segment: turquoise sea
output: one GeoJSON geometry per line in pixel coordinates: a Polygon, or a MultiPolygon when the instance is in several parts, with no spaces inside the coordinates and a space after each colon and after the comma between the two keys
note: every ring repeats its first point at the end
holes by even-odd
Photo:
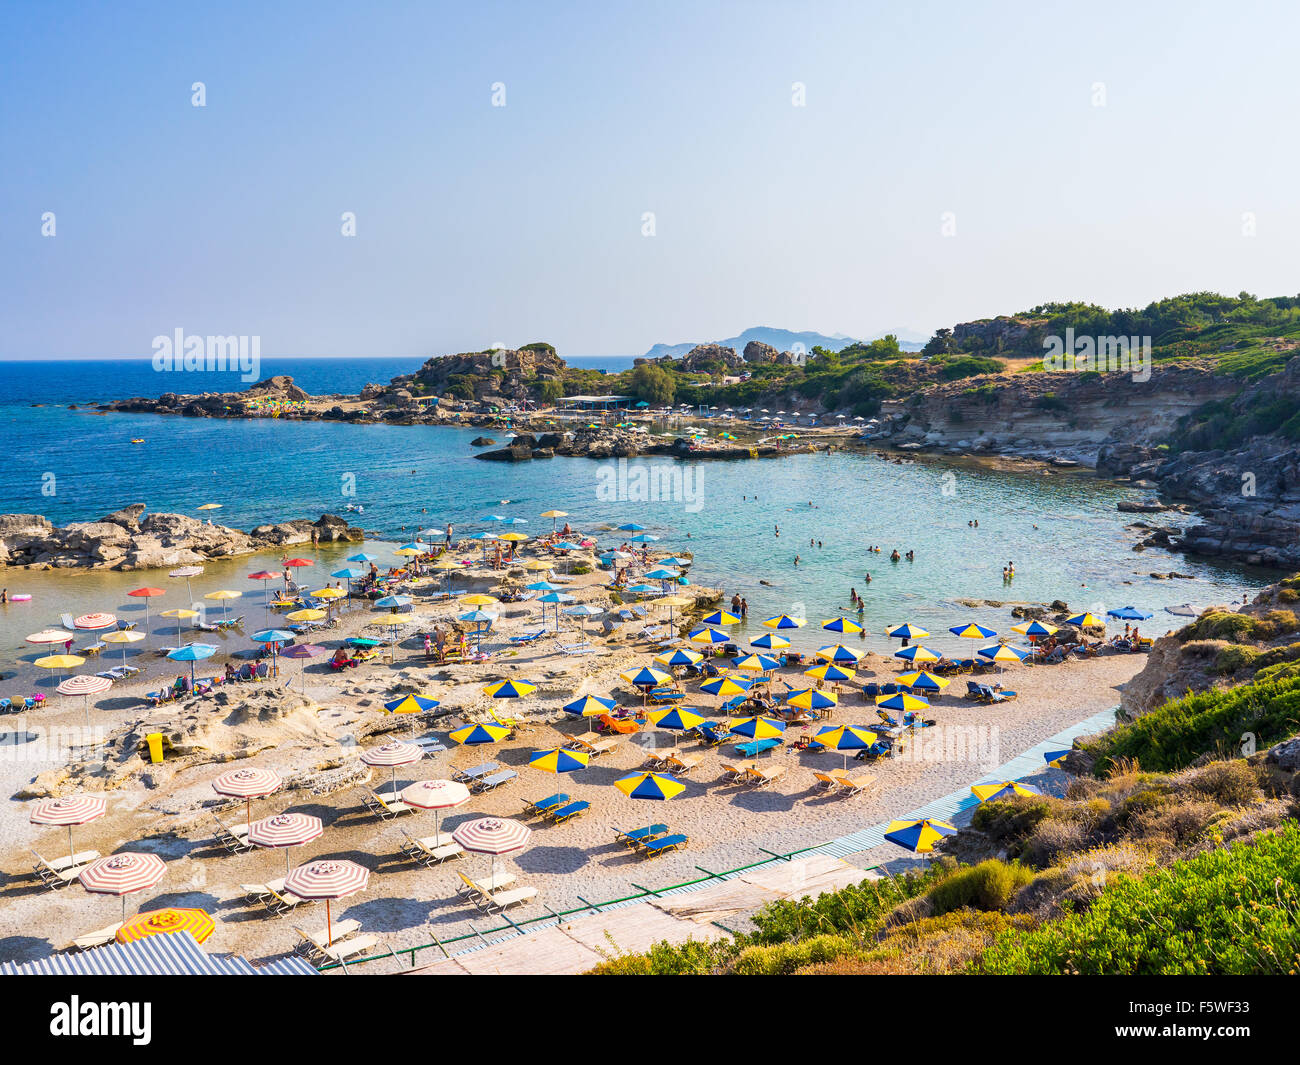
{"type": "MultiPolygon", "coordinates": [[[[528,519],[527,533],[550,527],[541,510],[567,510],[579,528],[636,521],[663,538],[659,547],[696,553],[691,578],[748,598],[753,630],[761,617],[780,612],[808,615],[813,624],[794,635],[796,646],[826,643],[815,621],[848,611],[850,586],[868,599],[863,621],[873,634],[889,623],[910,619],[938,633],[973,614],[996,629],[1010,625],[1007,607],[971,611],[953,604],[957,598],[1027,601],[1063,600],[1094,612],[1130,603],[1156,612],[1149,630],[1162,633],[1177,621],[1161,609],[1172,604],[1222,602],[1264,585],[1276,575],[1150,551],[1136,554],[1116,502],[1145,493],[1071,474],[995,473],[975,464],[896,462],[862,454],[801,455],[761,462],[680,463],[645,459],[644,467],[683,473],[686,498],[647,502],[618,498],[618,467],[578,458],[511,464],[476,461],[469,443],[477,432],[443,427],[358,426],[273,420],[225,421],[67,410],[66,403],[203,388],[188,375],[183,389],[136,362],[0,363],[0,410],[8,459],[0,468],[0,512],[41,512],[57,524],[99,517],[131,502],[194,514],[201,503],[220,502],[219,522],[240,527],[361,507],[347,516],[390,546],[451,521],[460,534],[498,527],[479,520],[492,513],[528,519]],[[1177,569],[1195,580],[1155,581],[1149,572],[1177,569]],[[916,552],[914,562],[889,562],[893,547],[916,552]],[[1009,560],[1015,562],[1016,580],[1006,587],[1000,571],[1009,560]]],[[[142,616],[138,601],[123,597],[131,586],[167,583],[162,574],[45,574],[14,571],[3,576],[10,592],[30,592],[34,602],[0,607],[0,646],[9,660],[29,652],[21,638],[72,608],[142,616]]],[[[420,359],[390,360],[264,360],[263,374],[289,373],[312,392],[349,391],[417,367],[420,359]]],[[[243,561],[210,565],[193,592],[229,587],[260,595],[261,586],[242,576],[259,566],[243,561]]],[[[630,359],[590,362],[617,370],[630,359]]]]}

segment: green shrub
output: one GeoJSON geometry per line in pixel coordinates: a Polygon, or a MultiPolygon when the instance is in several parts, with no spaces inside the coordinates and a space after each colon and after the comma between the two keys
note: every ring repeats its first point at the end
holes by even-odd
{"type": "Polygon", "coordinates": [[[958,869],[933,886],[927,894],[932,906],[933,916],[939,916],[963,908],[991,911],[1004,909],[1013,894],[1034,878],[1030,869],[993,859],[989,859],[974,866],[958,869]]]}
{"type": "Polygon", "coordinates": [[[705,975],[718,971],[727,959],[735,953],[735,946],[730,940],[713,944],[689,940],[680,944],[673,944],[663,941],[655,944],[644,954],[617,955],[590,970],[588,975],[705,975]]]}
{"type": "Polygon", "coordinates": [[[789,975],[801,967],[824,962],[853,953],[860,947],[856,940],[840,935],[821,935],[793,943],[784,943],[768,946],[750,946],[742,949],[732,964],[731,971],[737,975],[789,975]]]}
{"type": "Polygon", "coordinates": [[[1291,821],[1278,832],[1182,861],[1139,878],[1115,876],[1087,911],[1047,922],[1037,929],[1001,934],[973,970],[999,974],[1051,974],[1200,975],[1279,974],[1300,972],[1300,826],[1291,821]]]}

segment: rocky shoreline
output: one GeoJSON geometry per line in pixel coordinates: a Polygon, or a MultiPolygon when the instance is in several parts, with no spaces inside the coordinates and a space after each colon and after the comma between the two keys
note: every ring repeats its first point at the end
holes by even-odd
{"type": "Polygon", "coordinates": [[[248,532],[175,513],[145,513],[146,505],[138,502],[92,522],[74,522],[58,528],[43,516],[32,514],[0,514],[0,562],[1,566],[35,569],[105,569],[126,571],[165,568],[256,553],[264,550],[305,544],[364,541],[365,533],[339,516],[326,514],[314,521],[304,519],[258,526],[248,532]]]}

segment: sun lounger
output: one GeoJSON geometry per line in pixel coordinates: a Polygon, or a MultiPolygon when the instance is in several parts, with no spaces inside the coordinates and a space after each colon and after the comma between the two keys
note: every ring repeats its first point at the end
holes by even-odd
{"type": "Polygon", "coordinates": [[[496,873],[485,879],[478,881],[472,879],[461,872],[457,871],[457,875],[462,882],[462,886],[457,889],[459,895],[472,899],[481,898],[493,891],[498,891],[516,882],[516,877],[512,874],[506,872],[496,873]]]}
{"type": "Polygon", "coordinates": [[[489,892],[475,900],[479,907],[489,913],[495,911],[500,912],[511,906],[524,904],[535,898],[538,894],[538,888],[526,886],[505,891],[489,892]]]}
{"type": "Polygon", "coordinates": [[[782,778],[787,771],[787,767],[780,764],[773,764],[760,767],[754,767],[750,769],[746,777],[746,781],[751,787],[760,788],[769,786],[782,778]]]}
{"type": "Polygon", "coordinates": [[[847,774],[842,770],[833,770],[828,772],[820,771],[814,771],[815,784],[814,788],[825,791],[836,791],[847,774]]]}
{"type": "Polygon", "coordinates": [[[676,834],[645,842],[642,846],[642,853],[647,857],[655,857],[687,845],[690,841],[686,835],[676,834]]]}
{"type": "Polygon", "coordinates": [[[266,909],[275,916],[280,916],[291,911],[304,901],[299,897],[283,890],[283,881],[281,881],[281,887],[277,889],[267,884],[268,896],[262,900],[266,909]]]}
{"type": "Polygon", "coordinates": [[[475,779],[469,786],[471,791],[478,793],[489,791],[508,783],[518,777],[518,773],[512,769],[507,768],[489,775],[475,779]]]}
{"type": "Polygon", "coordinates": [[[261,902],[270,897],[272,892],[278,892],[283,888],[284,882],[283,877],[266,883],[242,883],[238,886],[250,902],[261,902]]]}
{"type": "Polygon", "coordinates": [[[588,642],[582,642],[578,643],[565,645],[557,645],[557,649],[564,654],[570,656],[584,655],[594,653],[597,649],[588,642]]]}
{"type": "Polygon", "coordinates": [[[106,944],[113,941],[117,933],[122,928],[122,923],[118,922],[100,930],[77,937],[72,942],[72,946],[79,950],[89,950],[106,944]]]}
{"type": "Polygon", "coordinates": [[[253,849],[253,845],[246,840],[249,830],[247,825],[228,826],[213,813],[212,817],[218,828],[215,839],[231,853],[238,853],[253,849]]]}
{"type": "Polygon", "coordinates": [[[756,764],[752,761],[744,761],[737,763],[724,766],[723,775],[726,779],[728,783],[735,783],[744,779],[750,769],[756,764]]]}
{"type": "Polygon", "coordinates": [[[83,869],[101,856],[98,851],[86,851],[54,860],[47,860],[33,849],[31,852],[36,859],[33,872],[53,891],[76,880],[83,869]]]}
{"type": "Polygon", "coordinates": [[[590,740],[584,737],[576,737],[572,742],[577,745],[579,749],[585,751],[594,757],[616,749],[619,741],[612,737],[598,737],[590,740]]]}
{"type": "Polygon", "coordinates": [[[431,867],[464,855],[463,849],[460,845],[450,841],[450,837],[432,837],[416,838],[404,833],[407,841],[402,845],[404,852],[414,860],[431,867]]]}
{"type": "Polygon", "coordinates": [[[353,934],[361,929],[360,921],[353,919],[347,919],[310,933],[305,931],[299,927],[294,926],[294,931],[300,938],[299,948],[305,947],[310,951],[323,950],[330,941],[336,942],[353,934]]]}
{"type": "Polygon", "coordinates": [[[774,737],[765,739],[742,742],[736,744],[736,749],[744,758],[754,758],[767,751],[781,746],[781,740],[774,737]]]}
{"type": "Polygon", "coordinates": [[[869,773],[852,778],[845,776],[837,778],[840,790],[840,794],[851,797],[859,796],[870,790],[875,782],[875,777],[869,773]]]}
{"type": "Polygon", "coordinates": [[[697,754],[683,755],[674,752],[668,755],[663,761],[667,769],[677,775],[684,775],[696,768],[705,760],[703,755],[697,754]]]}
{"type": "Polygon", "coordinates": [[[384,797],[379,793],[361,790],[363,805],[382,820],[387,820],[407,812],[411,812],[413,808],[399,800],[384,797]]]}
{"type": "Polygon", "coordinates": [[[566,793],[557,793],[553,795],[538,801],[526,801],[524,809],[524,814],[544,814],[551,810],[557,809],[570,801],[570,796],[566,793]]]}
{"type": "Polygon", "coordinates": [[[639,731],[639,727],[636,722],[630,719],[613,717],[608,714],[603,714],[597,719],[599,731],[603,733],[609,733],[625,735],[633,734],[639,731]]]}
{"type": "Polygon", "coordinates": [[[379,943],[379,937],[367,934],[348,939],[347,937],[360,930],[360,922],[352,920],[337,923],[328,929],[322,929],[314,933],[305,932],[299,928],[294,929],[300,939],[297,949],[315,963],[336,962],[360,955],[379,943]]]}
{"type": "Polygon", "coordinates": [[[719,746],[723,741],[726,734],[724,726],[720,723],[711,723],[697,726],[691,731],[696,735],[701,743],[708,746],[719,746]]]}
{"type": "Polygon", "coordinates": [[[467,784],[481,777],[487,776],[501,769],[500,763],[493,761],[467,769],[452,769],[451,774],[452,779],[467,784]]]}
{"type": "Polygon", "coordinates": [[[590,808],[590,803],[585,801],[575,801],[567,804],[545,815],[552,822],[558,824],[587,812],[590,808]]]}
{"type": "Polygon", "coordinates": [[[635,850],[652,840],[656,839],[666,834],[668,830],[666,825],[656,824],[625,832],[616,829],[615,841],[626,845],[635,850]]]}

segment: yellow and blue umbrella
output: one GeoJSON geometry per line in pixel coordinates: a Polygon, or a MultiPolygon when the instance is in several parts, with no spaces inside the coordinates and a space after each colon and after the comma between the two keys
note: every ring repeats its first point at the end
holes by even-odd
{"type": "Polygon", "coordinates": [[[856,677],[856,671],[850,667],[842,666],[832,663],[828,663],[804,671],[804,675],[824,682],[829,681],[833,682],[850,681],[856,677]]]}
{"type": "Polygon", "coordinates": [[[757,672],[761,673],[773,671],[779,668],[782,663],[777,659],[767,655],[757,654],[751,654],[736,661],[734,668],[748,672],[757,672]]]}
{"type": "Polygon", "coordinates": [[[891,822],[884,836],[885,839],[914,852],[931,852],[936,842],[943,837],[955,835],[958,831],[954,826],[945,821],[930,819],[920,820],[896,820],[891,822]]]}
{"type": "Polygon", "coordinates": [[[893,656],[914,663],[939,661],[943,656],[919,644],[897,650],[893,656]]]}
{"type": "Polygon", "coordinates": [[[728,697],[747,693],[754,683],[750,678],[733,675],[728,675],[711,679],[701,684],[700,690],[707,694],[718,696],[728,697]]]}
{"type": "Polygon", "coordinates": [[[756,716],[728,722],[728,731],[732,733],[756,740],[772,738],[778,738],[784,735],[786,728],[785,722],[766,717],[756,716]]]}
{"type": "Polygon", "coordinates": [[[554,774],[573,772],[586,768],[590,755],[584,752],[576,752],[561,748],[534,752],[530,757],[530,766],[554,774]]]}
{"type": "Polygon", "coordinates": [[[439,701],[430,697],[418,693],[407,695],[395,700],[383,704],[386,712],[395,714],[418,713],[432,710],[440,705],[439,701]]]}
{"type": "Polygon", "coordinates": [[[970,639],[990,639],[997,636],[996,631],[972,622],[964,625],[953,626],[948,630],[953,634],[959,637],[970,639]]]}
{"type": "Polygon", "coordinates": [[[654,661],[659,664],[668,667],[693,665],[702,661],[703,657],[700,653],[682,648],[676,648],[656,655],[654,661]]]}
{"type": "Polygon", "coordinates": [[[614,786],[629,797],[641,799],[668,800],[680,795],[685,789],[685,785],[669,774],[657,773],[636,772],[620,778],[614,782],[614,786]]]}
{"type": "Polygon", "coordinates": [[[1044,758],[1047,765],[1051,767],[1062,768],[1066,756],[1070,754],[1070,750],[1056,750],[1044,752],[1044,758]]]}
{"type": "Polygon", "coordinates": [[[485,694],[492,698],[520,698],[528,695],[536,690],[536,685],[525,680],[505,680],[486,686],[483,690],[485,694]]]}
{"type": "Polygon", "coordinates": [[[626,671],[620,674],[620,679],[633,686],[644,688],[652,687],[672,680],[671,676],[661,671],[648,667],[642,667],[639,669],[626,671]]]}
{"type": "Polygon", "coordinates": [[[925,691],[940,692],[950,684],[949,680],[925,671],[916,671],[902,674],[897,677],[897,683],[910,689],[925,691]]]}
{"type": "Polygon", "coordinates": [[[691,631],[689,635],[690,641],[696,643],[718,644],[730,642],[732,638],[729,634],[718,629],[709,627],[705,627],[691,631]]]}
{"type": "Polygon", "coordinates": [[[475,745],[500,742],[508,737],[511,729],[503,726],[492,724],[475,724],[466,726],[450,733],[450,738],[457,743],[464,745],[475,745]]]}
{"type": "Polygon", "coordinates": [[[718,610],[701,619],[701,623],[708,626],[723,625],[730,625],[739,624],[741,620],[738,616],[722,610],[718,610]]]}
{"type": "Polygon", "coordinates": [[[819,648],[816,652],[816,656],[824,661],[834,662],[842,664],[847,663],[852,664],[857,662],[864,653],[840,644],[819,648]]]}
{"type": "Polygon", "coordinates": [[[819,731],[814,737],[815,742],[828,749],[840,751],[844,754],[844,766],[847,770],[847,752],[851,750],[863,750],[869,748],[877,742],[877,734],[858,726],[827,726],[819,731]]]}
{"type": "Polygon", "coordinates": [[[588,695],[574,700],[561,708],[571,716],[594,717],[613,711],[616,705],[615,700],[588,695]]]}
{"type": "Polygon", "coordinates": [[[1048,636],[1058,631],[1058,627],[1035,620],[1012,627],[1012,631],[1027,636],[1048,636]]]}
{"type": "Polygon", "coordinates": [[[930,708],[930,704],[925,698],[901,692],[893,694],[877,696],[875,700],[877,706],[885,709],[906,712],[910,711],[914,712],[930,708]]]}
{"type": "Polygon", "coordinates": [[[1042,795],[1041,790],[1031,785],[1023,784],[1017,781],[1009,780],[978,784],[971,787],[971,791],[981,803],[1020,796],[1042,795]]]}
{"type": "Polygon", "coordinates": [[[781,614],[767,619],[762,622],[765,627],[776,630],[799,628],[806,624],[806,619],[795,618],[785,614],[781,614]]]}
{"type": "Polygon", "coordinates": [[[1104,623],[1089,612],[1085,612],[1079,614],[1073,615],[1065,619],[1066,624],[1078,627],[1103,627],[1104,623]]]}
{"type": "Polygon", "coordinates": [[[832,692],[820,691],[814,688],[791,691],[785,697],[785,701],[788,705],[798,708],[812,710],[818,710],[830,708],[838,704],[838,697],[832,692]]]}
{"type": "Polygon", "coordinates": [[[908,623],[904,623],[886,630],[886,636],[890,638],[921,639],[931,635],[928,631],[908,623]]]}
{"type": "Polygon", "coordinates": [[[998,644],[979,649],[978,654],[983,657],[999,663],[1022,662],[1031,653],[1008,644],[998,644]]]}
{"type": "Polygon", "coordinates": [[[751,646],[767,650],[776,650],[790,647],[790,641],[784,637],[778,635],[774,633],[764,633],[749,643],[751,646]]]}
{"type": "MultiPolygon", "coordinates": [[[[655,727],[676,733],[692,729],[705,722],[705,718],[693,712],[689,707],[672,707],[670,708],[651,712],[648,716],[650,721],[655,727]]],[[[676,735],[673,742],[676,747],[676,735]]]]}
{"type": "Polygon", "coordinates": [[[824,630],[848,634],[862,634],[864,630],[860,624],[846,617],[839,617],[821,622],[824,630]]]}

